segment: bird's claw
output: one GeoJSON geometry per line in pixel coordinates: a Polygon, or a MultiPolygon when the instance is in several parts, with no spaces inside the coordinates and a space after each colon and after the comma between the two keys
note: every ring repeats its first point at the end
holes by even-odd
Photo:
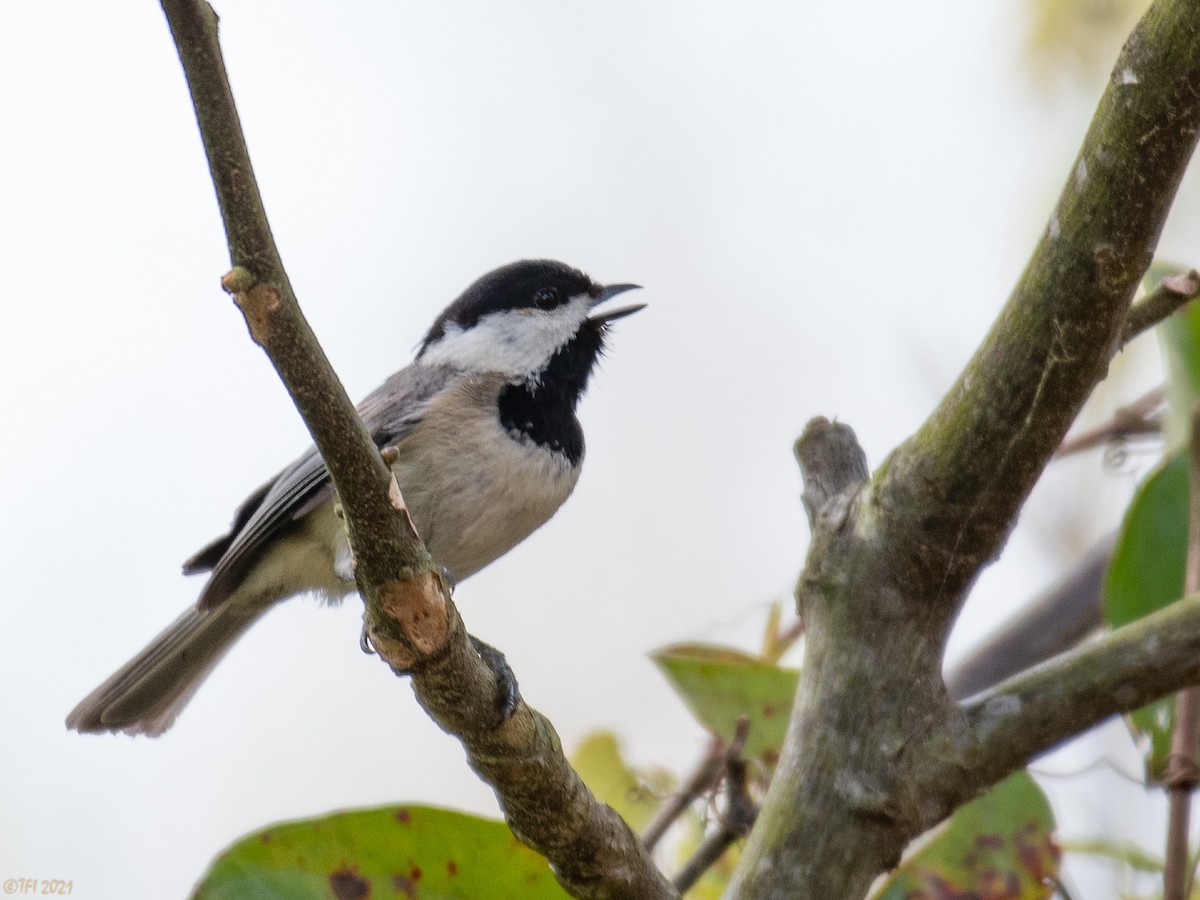
{"type": "Polygon", "coordinates": [[[503,724],[514,714],[522,699],[515,675],[502,652],[473,636],[468,635],[473,648],[493,673],[497,681],[496,710],[500,717],[498,724],[503,724]]]}

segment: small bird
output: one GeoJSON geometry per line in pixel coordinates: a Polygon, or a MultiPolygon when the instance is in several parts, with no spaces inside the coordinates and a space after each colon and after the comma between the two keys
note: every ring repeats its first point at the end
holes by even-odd
{"type": "MultiPolygon", "coordinates": [[[[441,313],[424,337],[413,363],[390,377],[358,406],[359,415],[380,448],[396,448],[391,466],[415,524],[433,558],[456,581],[462,581],[508,551],[553,516],[575,487],[584,455],[584,435],[574,411],[604,346],[609,324],[644,307],[640,304],[594,314],[594,307],[638,285],[598,285],[581,272],[556,261],[534,260],[511,263],[482,276],[441,313]]],[[[248,497],[236,512],[229,533],[211,542],[183,564],[184,574],[211,573],[197,601],[136,656],[89,695],[66,718],[67,727],[81,732],[119,732],[156,736],[165,731],[224,654],[274,603],[308,591],[336,603],[355,589],[352,556],[325,464],[314,446],[248,497]]]]}

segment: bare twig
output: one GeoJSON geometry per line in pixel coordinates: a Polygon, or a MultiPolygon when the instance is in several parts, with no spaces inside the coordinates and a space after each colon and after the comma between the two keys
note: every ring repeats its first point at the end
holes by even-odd
{"type": "Polygon", "coordinates": [[[719,737],[713,737],[704,755],[693,771],[673,794],[666,801],[643,831],[642,840],[647,849],[652,851],[665,832],[692,803],[701,796],[716,789],[732,763],[740,757],[749,734],[750,723],[748,718],[740,717],[735,727],[735,731],[728,745],[719,737]]]}
{"type": "Polygon", "coordinates": [[[804,623],[802,618],[793,619],[786,627],[781,628],[783,613],[781,604],[773,602],[765,630],[760,657],[765,663],[776,664],[792,648],[804,633],[804,623]]]}
{"type": "Polygon", "coordinates": [[[556,876],[574,897],[604,899],[620,897],[673,898],[676,892],[617,813],[595,799],[567,762],[550,722],[523,703],[503,724],[496,721],[497,676],[472,648],[445,584],[411,525],[399,490],[300,312],[275,247],[257,189],[218,44],[216,15],[203,0],[161,0],[190,89],[224,220],[234,268],[224,282],[242,309],[254,340],[263,346],[309,427],[339,496],[355,558],[356,574],[373,646],[393,668],[412,669],[416,697],[439,726],[462,740],[471,767],[494,788],[513,833],[550,859],[556,876]]]}
{"type": "Polygon", "coordinates": [[[689,890],[710,867],[715,864],[734,842],[748,835],[757,817],[757,807],[749,796],[746,784],[746,764],[742,759],[730,761],[726,776],[727,801],[716,830],[705,837],[701,844],[673,880],[676,888],[682,894],[689,890]]]}
{"type": "Polygon", "coordinates": [[[777,637],[775,651],[781,655],[789,649],[805,633],[805,627],[803,619],[797,618],[791,622],[789,626],[781,631],[777,637]]]}
{"type": "MultiPolygon", "coordinates": [[[[1193,687],[1178,693],[1168,770],[1164,778],[1169,804],[1164,871],[1164,900],[1184,900],[1188,895],[1188,884],[1191,867],[1189,859],[1190,810],[1193,792],[1200,777],[1196,759],[1200,743],[1200,688],[1193,687]]],[[[1190,467],[1189,539],[1184,589],[1189,593],[1200,592],[1200,406],[1192,413],[1190,441],[1190,467]]]]}
{"type": "Polygon", "coordinates": [[[1108,422],[1080,434],[1069,436],[1060,446],[1055,455],[1062,457],[1130,438],[1161,434],[1161,409],[1165,400],[1165,389],[1160,385],[1133,402],[1116,410],[1108,422]]]}
{"type": "Polygon", "coordinates": [[[1132,306],[1127,314],[1121,340],[1123,346],[1135,337],[1169,317],[1193,299],[1200,295],[1200,275],[1194,269],[1187,272],[1165,277],[1160,284],[1140,301],[1132,306]]]}
{"type": "Polygon", "coordinates": [[[676,791],[669,795],[642,833],[642,840],[647,850],[652,851],[669,828],[695,799],[717,786],[724,771],[725,759],[725,745],[722,739],[714,736],[700,761],[676,791]]]}

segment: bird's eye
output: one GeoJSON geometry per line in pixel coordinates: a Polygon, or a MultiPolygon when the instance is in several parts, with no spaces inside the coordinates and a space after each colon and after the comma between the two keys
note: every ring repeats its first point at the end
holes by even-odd
{"type": "Polygon", "coordinates": [[[557,287],[546,287],[538,290],[533,297],[533,305],[537,308],[543,310],[551,310],[560,304],[560,295],[557,287]]]}

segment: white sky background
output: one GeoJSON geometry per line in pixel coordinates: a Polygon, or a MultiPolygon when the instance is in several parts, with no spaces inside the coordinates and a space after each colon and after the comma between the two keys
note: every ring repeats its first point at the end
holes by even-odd
{"type": "MultiPolygon", "coordinates": [[[[506,651],[528,701],[551,717],[569,748],[594,727],[615,728],[636,763],[689,767],[705,740],[646,657],[657,645],[694,638],[754,646],[770,600],[788,597],[808,542],[790,444],[811,415],[835,416],[854,426],[873,466],[919,425],[990,325],[1042,228],[1103,84],[1048,101],[1031,89],[1022,64],[1021,4],[943,0],[922,4],[323,4],[246,0],[219,6],[227,62],[273,228],[302,305],[353,398],[405,363],[434,315],[483,271],[520,257],[558,257],[605,281],[638,281],[650,309],[615,326],[610,353],[580,409],[590,448],[580,488],[551,524],[456,592],[470,630],[506,651]]],[[[272,821],[360,805],[417,800],[494,813],[491,795],[385,666],[358,651],[359,602],[332,611],[298,600],[276,610],[225,660],[162,740],[68,735],[61,721],[76,702],[192,602],[202,582],[180,577],[179,563],[224,528],[241,498],[307,446],[303,424],[217,281],[229,266],[217,209],[176,53],[157,4],[10,4],[0,36],[0,258],[4,273],[0,416],[3,423],[0,632],[0,878],[72,879],[81,898],[182,897],[225,844],[272,821]]],[[[1002,561],[983,577],[953,645],[959,650],[1054,578],[1068,556],[1111,527],[1135,480],[1089,457],[1058,468],[1036,495],[1002,561]]],[[[1102,773],[1049,781],[1067,837],[1108,830],[1160,844],[1141,790],[1102,773]]],[[[1139,763],[1117,727],[1040,765],[1064,772],[1108,755],[1135,772],[1139,763]]],[[[1177,214],[1163,253],[1195,264],[1195,234],[1177,214]]],[[[1079,866],[1076,877],[1088,898],[1116,895],[1108,868],[1079,866]]],[[[1152,345],[1110,404],[1129,399],[1155,377],[1152,345]]]]}

